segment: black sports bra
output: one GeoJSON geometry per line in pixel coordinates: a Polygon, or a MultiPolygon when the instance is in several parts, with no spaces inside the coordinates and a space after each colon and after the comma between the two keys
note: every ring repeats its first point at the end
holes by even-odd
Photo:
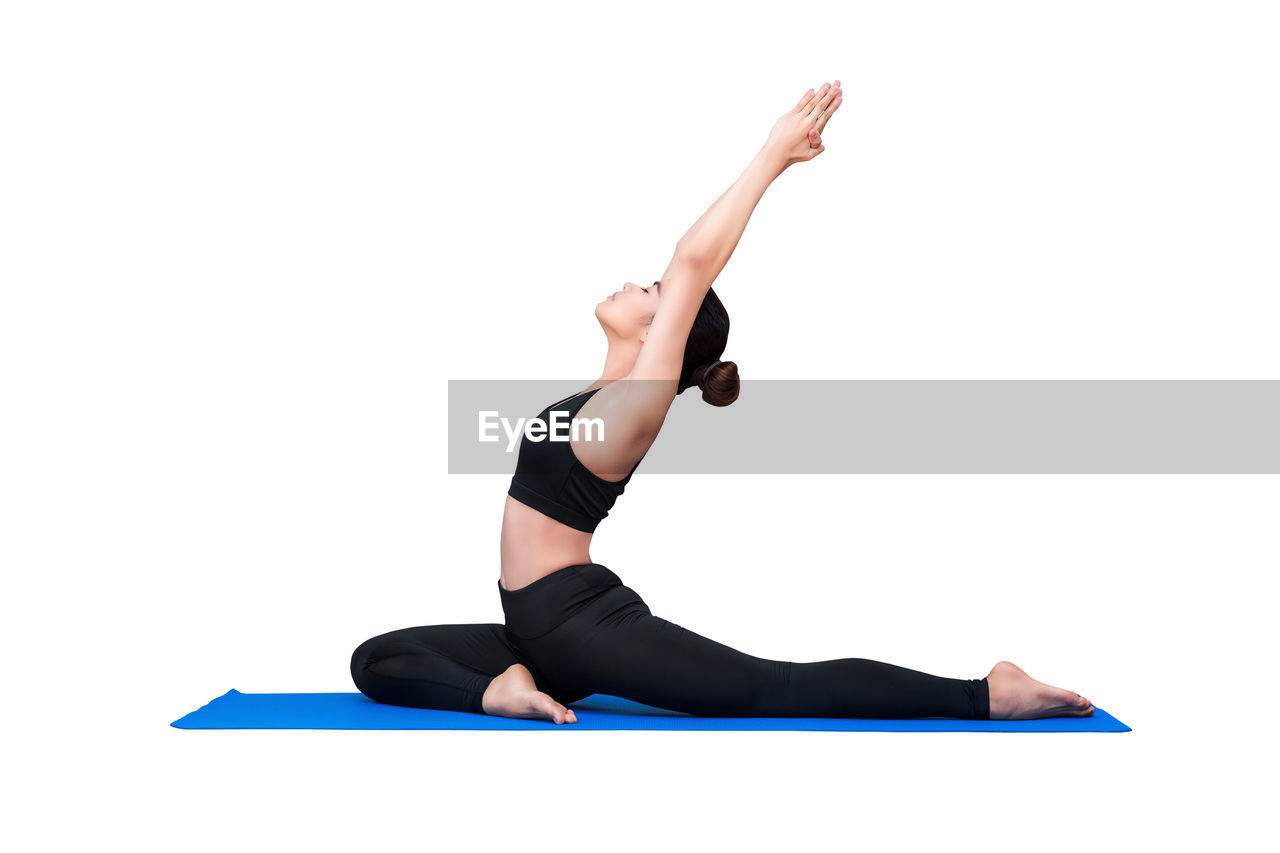
{"type": "MultiPolygon", "coordinates": [[[[521,438],[516,468],[508,493],[512,498],[570,527],[591,534],[624,490],[639,463],[620,481],[607,481],[590,472],[578,459],[568,440],[552,441],[548,435],[539,441],[530,441],[527,436],[521,438]]],[[[568,412],[568,420],[562,415],[559,419],[561,435],[568,433],[567,425],[591,396],[601,389],[597,388],[548,406],[537,417],[550,426],[550,412],[568,412]]]]}

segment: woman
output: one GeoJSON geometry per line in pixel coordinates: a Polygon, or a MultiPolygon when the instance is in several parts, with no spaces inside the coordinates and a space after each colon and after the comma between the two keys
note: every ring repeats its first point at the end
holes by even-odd
{"type": "Polygon", "coordinates": [[[660,430],[675,396],[696,385],[708,403],[723,407],[737,399],[739,382],[736,364],[721,360],[730,326],[727,314],[711,285],[730,258],[755,207],[772,181],[791,165],[811,160],[825,150],[820,134],[843,100],[839,81],[808,92],[775,123],[763,147],[743,173],[681,239],[661,280],[646,288],[629,283],[595,307],[608,344],[603,372],[588,389],[541,412],[544,423],[554,411],[605,423],[605,436],[583,434],[571,442],[523,441],[502,520],[499,590],[506,624],[439,625],[401,629],[369,639],[356,650],[350,663],[355,683],[367,697],[383,703],[574,723],[577,717],[567,704],[597,692],[696,715],[810,717],[956,717],[972,719],[1013,719],[1092,714],[1092,704],[1075,693],[1036,682],[1011,663],[999,661],[982,680],[944,678],[870,660],[850,658],[808,663],[769,660],[747,655],[654,616],[642,599],[608,568],[592,562],[589,551],[593,531],[612,506],[660,430]]]}

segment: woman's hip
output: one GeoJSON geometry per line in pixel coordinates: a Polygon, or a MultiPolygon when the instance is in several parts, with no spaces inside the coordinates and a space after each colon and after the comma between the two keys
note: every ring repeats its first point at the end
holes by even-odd
{"type": "Polygon", "coordinates": [[[514,641],[528,648],[537,641],[572,624],[574,633],[583,638],[596,626],[628,609],[647,608],[638,594],[624,584],[616,574],[603,565],[591,563],[570,566],[552,573],[516,590],[507,590],[498,584],[507,629],[514,641]]]}

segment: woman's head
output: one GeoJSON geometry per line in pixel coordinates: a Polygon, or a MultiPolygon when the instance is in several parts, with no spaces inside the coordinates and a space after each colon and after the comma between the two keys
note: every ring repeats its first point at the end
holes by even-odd
{"type": "Polygon", "coordinates": [[[727,343],[729,328],[729,315],[713,289],[709,289],[698,311],[685,346],[682,369],[677,393],[681,393],[690,387],[700,387],[704,401],[717,406],[727,406],[736,400],[740,391],[737,365],[733,361],[720,361],[727,343]]]}
{"type": "Polygon", "coordinates": [[[614,292],[596,306],[595,315],[609,338],[624,341],[642,341],[657,310],[660,297],[660,286],[657,281],[645,288],[627,281],[621,290],[614,292]]]}
{"type": "MultiPolygon", "coordinates": [[[[737,399],[740,390],[737,364],[720,360],[727,343],[730,322],[727,312],[713,289],[709,289],[698,311],[686,342],[677,393],[683,393],[688,387],[699,387],[706,402],[718,406],[727,406],[737,399]]],[[[596,306],[596,316],[608,336],[612,339],[642,341],[657,311],[662,288],[658,281],[644,288],[627,281],[623,288],[596,306]]]]}

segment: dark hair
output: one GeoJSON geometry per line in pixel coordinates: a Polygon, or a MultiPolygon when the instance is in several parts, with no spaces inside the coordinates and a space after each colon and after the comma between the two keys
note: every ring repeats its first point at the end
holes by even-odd
{"type": "Polygon", "coordinates": [[[730,317],[713,289],[708,289],[687,339],[677,393],[683,393],[687,388],[696,386],[701,389],[703,400],[715,406],[727,406],[737,399],[740,389],[737,364],[731,361],[719,361],[727,344],[730,317]]]}

